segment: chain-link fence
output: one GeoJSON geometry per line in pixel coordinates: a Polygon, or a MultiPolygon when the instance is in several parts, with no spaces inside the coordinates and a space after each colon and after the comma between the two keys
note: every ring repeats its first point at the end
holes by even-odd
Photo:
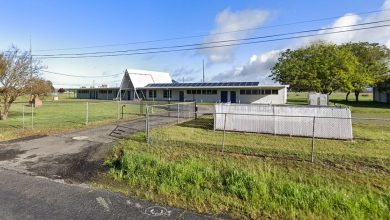
{"type": "Polygon", "coordinates": [[[165,109],[164,113],[157,114],[158,111],[147,113],[147,129],[146,134],[148,143],[155,145],[170,147],[175,146],[200,150],[207,152],[212,151],[218,151],[222,154],[231,154],[239,156],[247,156],[256,158],[285,159],[308,161],[320,161],[331,164],[342,161],[352,166],[357,164],[368,163],[372,165],[385,164],[388,168],[390,164],[390,118],[336,118],[322,117],[261,115],[251,114],[223,113],[217,114],[210,111],[201,113],[185,111],[181,112],[177,108],[160,106],[159,109],[165,109]],[[152,124],[166,117],[172,119],[163,127],[152,124]],[[331,137],[349,137],[341,133],[353,132],[353,139],[337,138],[331,137]],[[176,121],[171,118],[188,114],[194,117],[180,117],[176,121]],[[256,127],[258,132],[244,129],[256,127]],[[349,122],[351,126],[350,130],[344,126],[349,122]],[[276,128],[284,132],[275,134],[276,128]],[[324,134],[330,134],[330,138],[325,138],[324,134]],[[301,123],[296,123],[298,118],[301,123]],[[278,123],[269,123],[274,121],[278,123]],[[331,123],[324,123],[326,121],[331,123]]]}
{"type": "Polygon", "coordinates": [[[99,123],[111,122],[119,120],[127,120],[144,115],[146,105],[141,101],[92,101],[90,102],[78,101],[72,102],[44,102],[42,106],[36,107],[28,103],[15,103],[11,106],[11,110],[7,120],[0,121],[0,131],[16,130],[21,129],[50,129],[69,128],[82,127],[88,125],[99,123]]]}

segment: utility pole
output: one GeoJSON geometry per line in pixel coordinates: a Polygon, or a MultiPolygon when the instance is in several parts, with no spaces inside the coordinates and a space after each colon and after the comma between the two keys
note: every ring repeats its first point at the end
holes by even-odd
{"type": "Polygon", "coordinates": [[[204,68],[204,59],[202,60],[203,66],[203,78],[202,82],[204,83],[205,81],[204,68]]]}

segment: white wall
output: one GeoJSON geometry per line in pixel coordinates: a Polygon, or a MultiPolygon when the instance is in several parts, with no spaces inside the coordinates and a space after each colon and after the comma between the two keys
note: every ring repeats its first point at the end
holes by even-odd
{"type": "MultiPolygon", "coordinates": [[[[232,101],[231,100],[231,91],[236,91],[236,103],[244,103],[248,104],[252,103],[259,104],[287,104],[287,88],[278,89],[278,95],[271,94],[273,95],[240,95],[240,89],[214,89],[210,88],[207,90],[217,90],[217,94],[187,94],[187,89],[172,89],[172,96],[171,100],[179,101],[179,92],[182,91],[184,92],[184,101],[191,101],[195,99],[199,102],[215,102],[213,103],[221,102],[221,91],[228,91],[228,102],[232,101]]],[[[168,98],[163,98],[163,89],[158,89],[160,90],[156,90],[157,95],[156,100],[168,100],[168,98]]],[[[152,98],[148,97],[148,91],[146,99],[151,100],[152,98]]],[[[196,90],[194,89],[188,89],[189,90],[196,90]]]]}

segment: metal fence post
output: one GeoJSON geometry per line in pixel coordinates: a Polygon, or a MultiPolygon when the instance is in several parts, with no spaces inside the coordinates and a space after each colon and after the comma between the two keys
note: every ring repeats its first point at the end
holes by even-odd
{"type": "Polygon", "coordinates": [[[225,112],[224,119],[224,123],[223,132],[222,147],[222,154],[224,154],[225,140],[226,126],[226,115],[227,115],[225,112]]]}
{"type": "Polygon", "coordinates": [[[22,126],[24,130],[25,128],[25,106],[23,103],[22,112],[22,126]]]}
{"type": "Polygon", "coordinates": [[[89,104],[90,103],[86,102],[86,118],[85,125],[88,125],[89,119],[89,104]]]}
{"type": "Polygon", "coordinates": [[[33,130],[34,126],[34,103],[32,103],[31,106],[31,127],[33,130]]]}
{"type": "Polygon", "coordinates": [[[180,113],[179,106],[179,102],[177,105],[177,124],[179,124],[180,113]]]}
{"type": "Polygon", "coordinates": [[[311,151],[311,161],[313,164],[314,160],[314,147],[315,131],[315,124],[316,118],[314,115],[313,120],[312,135],[311,151]]]}
{"type": "Polygon", "coordinates": [[[148,107],[146,107],[145,122],[146,138],[147,145],[148,144],[150,144],[150,140],[149,127],[149,111],[148,107]]]}
{"type": "Polygon", "coordinates": [[[120,109],[119,105],[119,101],[117,101],[117,120],[121,119],[120,118],[120,112],[119,107],[120,109]]]}
{"type": "Polygon", "coordinates": [[[197,119],[197,115],[198,109],[196,99],[194,103],[195,107],[194,106],[195,114],[195,119],[197,119]]]}

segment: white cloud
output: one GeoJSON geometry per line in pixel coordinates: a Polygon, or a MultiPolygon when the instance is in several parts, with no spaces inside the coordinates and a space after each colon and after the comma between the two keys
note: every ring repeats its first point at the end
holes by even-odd
{"type": "MultiPolygon", "coordinates": [[[[365,41],[378,43],[383,44],[389,47],[390,45],[390,27],[384,27],[380,28],[371,29],[341,33],[318,36],[303,40],[298,43],[301,45],[305,45],[309,42],[316,40],[321,40],[331,42],[336,44],[340,44],[348,42],[354,42],[365,41]]],[[[324,27],[336,27],[345,26],[384,20],[390,20],[390,15],[387,11],[383,11],[375,15],[363,17],[352,13],[347,13],[342,17],[336,20],[331,24],[324,27]]],[[[364,25],[360,26],[339,28],[331,30],[321,31],[317,32],[320,34],[338,31],[342,31],[380,25],[387,24],[389,23],[378,23],[376,24],[364,25]]],[[[382,6],[382,10],[386,10],[390,8],[390,0],[386,0],[382,6]]]]}
{"type": "MultiPolygon", "coordinates": [[[[273,81],[268,77],[270,74],[270,68],[276,63],[279,53],[283,50],[272,50],[259,55],[252,55],[247,63],[240,67],[236,67],[216,75],[213,79],[215,81],[239,81],[243,80],[248,81],[259,81],[262,83],[270,83],[273,81]]],[[[371,29],[360,31],[355,31],[336,34],[332,34],[300,39],[292,43],[290,41],[290,46],[285,47],[292,49],[308,45],[311,42],[321,40],[331,42],[336,44],[340,44],[348,42],[354,42],[365,41],[383,44],[390,48],[390,27],[383,27],[385,28],[371,29]]],[[[331,27],[336,27],[353,25],[357,24],[390,19],[390,14],[388,11],[384,11],[373,16],[369,16],[363,17],[352,13],[348,13],[328,25],[324,26],[324,28],[331,27]]],[[[345,27],[332,30],[320,31],[318,32],[319,34],[332,32],[342,30],[342,31],[354,29],[359,27],[345,27]]],[[[390,9],[390,0],[386,0],[382,6],[382,10],[390,9]]],[[[373,26],[371,25],[361,26],[364,27],[373,26]]]]}
{"type": "Polygon", "coordinates": [[[240,67],[235,67],[229,70],[216,75],[212,79],[212,81],[259,81],[263,84],[269,84],[273,83],[269,76],[271,72],[270,70],[276,62],[280,52],[279,50],[274,50],[258,55],[252,55],[249,60],[244,66],[240,67]]]}
{"type": "MultiPolygon", "coordinates": [[[[252,31],[246,30],[245,31],[231,32],[233,31],[245,29],[253,29],[258,27],[264,23],[267,18],[269,14],[267,11],[261,10],[245,10],[234,12],[230,11],[229,9],[225,9],[216,16],[215,23],[215,28],[211,31],[209,36],[204,39],[204,42],[209,42],[229,40],[235,40],[245,38],[252,31]],[[231,33],[217,34],[222,32],[229,32],[231,33]]],[[[214,48],[199,50],[199,53],[207,56],[209,62],[214,63],[227,62],[232,60],[235,47],[222,47],[218,48],[214,48]]],[[[211,46],[208,43],[207,46],[211,46]]]]}

